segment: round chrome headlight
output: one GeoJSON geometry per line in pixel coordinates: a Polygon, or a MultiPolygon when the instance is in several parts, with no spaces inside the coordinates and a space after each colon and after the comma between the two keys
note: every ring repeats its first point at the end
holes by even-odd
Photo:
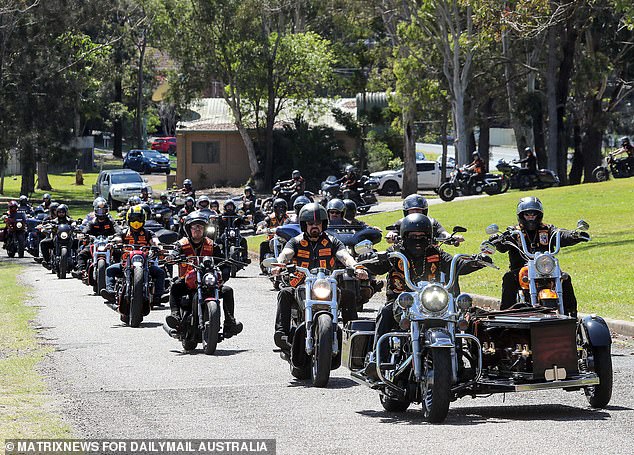
{"type": "Polygon", "coordinates": [[[330,300],[332,295],[332,291],[330,282],[324,279],[320,279],[315,281],[312,287],[312,292],[315,299],[320,300],[330,300]]]}
{"type": "Polygon", "coordinates": [[[472,298],[469,294],[465,293],[461,293],[457,298],[456,300],[456,304],[459,309],[463,311],[465,311],[472,307],[473,302],[472,298]]]}
{"type": "Polygon", "coordinates": [[[211,273],[208,273],[204,275],[203,280],[204,285],[207,286],[212,287],[216,285],[217,281],[215,275],[211,273]]]}
{"type": "Polygon", "coordinates": [[[556,264],[554,258],[549,255],[545,254],[538,257],[535,261],[535,266],[538,273],[542,275],[550,275],[554,269],[556,264]]]}
{"type": "Polygon", "coordinates": [[[427,286],[421,293],[421,297],[420,297],[422,309],[425,311],[433,313],[438,313],[443,312],[447,308],[449,300],[449,296],[446,290],[442,286],[433,284],[427,286]]]}
{"type": "Polygon", "coordinates": [[[67,232],[61,232],[60,234],[60,238],[64,240],[68,239],[69,235],[67,232]]]}
{"type": "Polygon", "coordinates": [[[206,231],[208,236],[214,236],[216,231],[215,227],[213,226],[209,226],[206,231]]]}
{"type": "Polygon", "coordinates": [[[23,224],[20,222],[19,221],[16,225],[17,229],[21,229],[23,228],[23,224]]]}
{"type": "Polygon", "coordinates": [[[229,234],[230,237],[236,237],[236,232],[234,231],[230,231],[229,234]]]}
{"type": "Polygon", "coordinates": [[[398,296],[396,300],[397,305],[400,307],[405,310],[409,308],[414,304],[415,300],[414,294],[406,292],[401,292],[398,296]]]}

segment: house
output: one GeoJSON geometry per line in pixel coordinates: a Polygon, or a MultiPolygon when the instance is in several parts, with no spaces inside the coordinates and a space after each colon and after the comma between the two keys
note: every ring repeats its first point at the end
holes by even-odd
{"type": "MultiPolygon", "coordinates": [[[[179,185],[185,178],[190,178],[196,188],[225,185],[237,186],[245,184],[251,174],[245,145],[234,123],[232,114],[228,105],[223,98],[203,98],[191,104],[189,118],[180,122],[176,130],[177,144],[177,173],[176,178],[179,185]]],[[[341,140],[346,151],[353,152],[356,147],[355,140],[348,136],[343,126],[337,123],[330,110],[336,107],[357,117],[357,102],[355,97],[335,100],[319,100],[327,107],[315,121],[309,121],[310,126],[323,125],[334,128],[336,137],[341,140]]],[[[284,124],[291,123],[294,116],[291,108],[286,108],[277,117],[276,128],[282,128],[284,124]]]]}

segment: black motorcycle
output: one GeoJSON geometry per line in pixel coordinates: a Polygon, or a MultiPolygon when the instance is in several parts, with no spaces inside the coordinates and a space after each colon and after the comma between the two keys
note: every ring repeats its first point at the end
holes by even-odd
{"type": "Polygon", "coordinates": [[[240,225],[244,218],[241,216],[229,216],[223,215],[222,218],[228,222],[228,226],[224,230],[222,241],[225,258],[232,261],[231,266],[231,276],[232,278],[236,276],[238,270],[241,270],[247,266],[250,261],[247,257],[247,253],[241,245],[242,241],[242,235],[240,229],[240,225]]]}
{"type": "Polygon", "coordinates": [[[63,223],[56,226],[53,233],[53,248],[51,252],[51,271],[57,274],[59,279],[65,279],[68,273],[76,267],[77,245],[76,234],[76,227],[69,224],[63,223]]]}
{"type": "Polygon", "coordinates": [[[593,171],[592,174],[595,180],[599,182],[607,181],[611,173],[614,178],[626,178],[632,176],[634,172],[630,165],[630,162],[628,158],[624,158],[616,159],[611,152],[606,159],[606,165],[597,166],[593,171]]]}
{"type": "Polygon", "coordinates": [[[502,159],[501,159],[495,167],[505,176],[508,183],[507,188],[518,189],[539,188],[537,189],[547,188],[559,185],[559,178],[554,172],[548,169],[540,169],[534,174],[523,173],[521,167],[514,162],[508,162],[502,159]]]}
{"type": "Polygon", "coordinates": [[[35,258],[39,257],[39,245],[42,238],[40,229],[39,229],[44,219],[47,215],[43,210],[39,211],[36,209],[34,216],[27,218],[27,227],[26,250],[35,258]]]}
{"type": "Polygon", "coordinates": [[[321,194],[322,198],[320,203],[325,207],[330,200],[336,198],[353,200],[357,206],[357,211],[362,214],[367,213],[371,207],[378,204],[376,194],[380,184],[378,179],[364,175],[359,179],[359,185],[355,188],[341,190],[341,183],[337,183],[337,177],[330,175],[326,180],[321,183],[321,194]]]}
{"type": "MultiPolygon", "coordinates": [[[[272,196],[267,198],[262,201],[261,206],[261,211],[266,214],[273,212],[273,204],[275,200],[279,198],[284,199],[287,203],[288,207],[293,207],[295,198],[292,197],[294,193],[294,189],[285,187],[283,187],[281,181],[278,180],[274,186],[272,190],[272,196]]],[[[303,195],[307,197],[311,202],[314,202],[314,193],[309,191],[304,191],[303,195]]]]}
{"type": "Polygon", "coordinates": [[[170,225],[170,220],[173,214],[171,207],[160,204],[153,204],[150,206],[152,217],[156,222],[160,224],[165,228],[169,229],[170,225]]]}
{"type": "Polygon", "coordinates": [[[466,170],[465,166],[451,171],[450,180],[442,184],[438,189],[438,195],[442,200],[447,202],[452,201],[456,196],[478,195],[484,193],[491,195],[499,194],[508,189],[505,175],[487,173],[484,177],[479,179],[471,178],[472,174],[466,170]]]}
{"type": "Polygon", "coordinates": [[[24,219],[16,219],[5,217],[6,230],[4,247],[7,251],[8,257],[13,258],[17,253],[20,258],[24,257],[26,232],[26,223],[24,219]]]}

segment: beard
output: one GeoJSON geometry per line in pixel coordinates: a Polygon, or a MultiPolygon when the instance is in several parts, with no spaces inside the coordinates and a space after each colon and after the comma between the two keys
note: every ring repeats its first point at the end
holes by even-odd
{"type": "Polygon", "coordinates": [[[308,233],[309,237],[313,238],[317,238],[321,234],[321,230],[317,227],[311,227],[310,229],[309,227],[308,233]]]}

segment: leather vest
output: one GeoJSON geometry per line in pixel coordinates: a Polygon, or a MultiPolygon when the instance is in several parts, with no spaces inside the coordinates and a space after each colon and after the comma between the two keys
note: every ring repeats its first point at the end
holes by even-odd
{"type": "MultiPolygon", "coordinates": [[[[424,260],[422,271],[418,272],[421,268],[413,266],[413,264],[420,264],[421,259],[417,260],[410,258],[410,276],[413,282],[424,281],[440,281],[441,273],[440,263],[441,259],[440,254],[436,250],[428,252],[424,260]]],[[[405,282],[404,267],[403,261],[399,259],[397,264],[388,272],[387,279],[387,289],[388,293],[399,294],[402,292],[408,292],[412,291],[405,282]]]]}
{"type": "MultiPolygon", "coordinates": [[[[196,254],[196,252],[193,246],[188,238],[183,238],[178,241],[181,249],[181,253],[187,257],[194,256],[213,256],[214,246],[213,241],[208,238],[204,238],[200,252],[200,254],[196,254]]],[[[179,266],[179,277],[183,278],[194,268],[190,265],[182,262],[179,266]]]]}
{"type": "Polygon", "coordinates": [[[145,246],[150,244],[150,236],[146,234],[146,229],[139,230],[136,239],[131,229],[127,229],[125,237],[123,239],[123,244],[136,244],[145,246]]]}
{"type": "MultiPolygon", "coordinates": [[[[278,220],[278,218],[274,216],[270,216],[269,219],[269,228],[276,228],[283,225],[288,221],[289,217],[286,213],[282,218],[281,220],[278,220]]],[[[269,240],[273,239],[274,235],[275,234],[269,234],[267,237],[268,241],[269,240]]]]}
{"type": "MultiPolygon", "coordinates": [[[[315,244],[303,238],[299,241],[297,250],[292,262],[301,267],[310,269],[316,267],[333,270],[336,262],[336,255],[334,251],[332,242],[327,235],[323,234],[315,244]]],[[[301,283],[304,278],[303,274],[298,273],[296,278],[292,279],[290,283],[294,287],[301,283]]]]}

